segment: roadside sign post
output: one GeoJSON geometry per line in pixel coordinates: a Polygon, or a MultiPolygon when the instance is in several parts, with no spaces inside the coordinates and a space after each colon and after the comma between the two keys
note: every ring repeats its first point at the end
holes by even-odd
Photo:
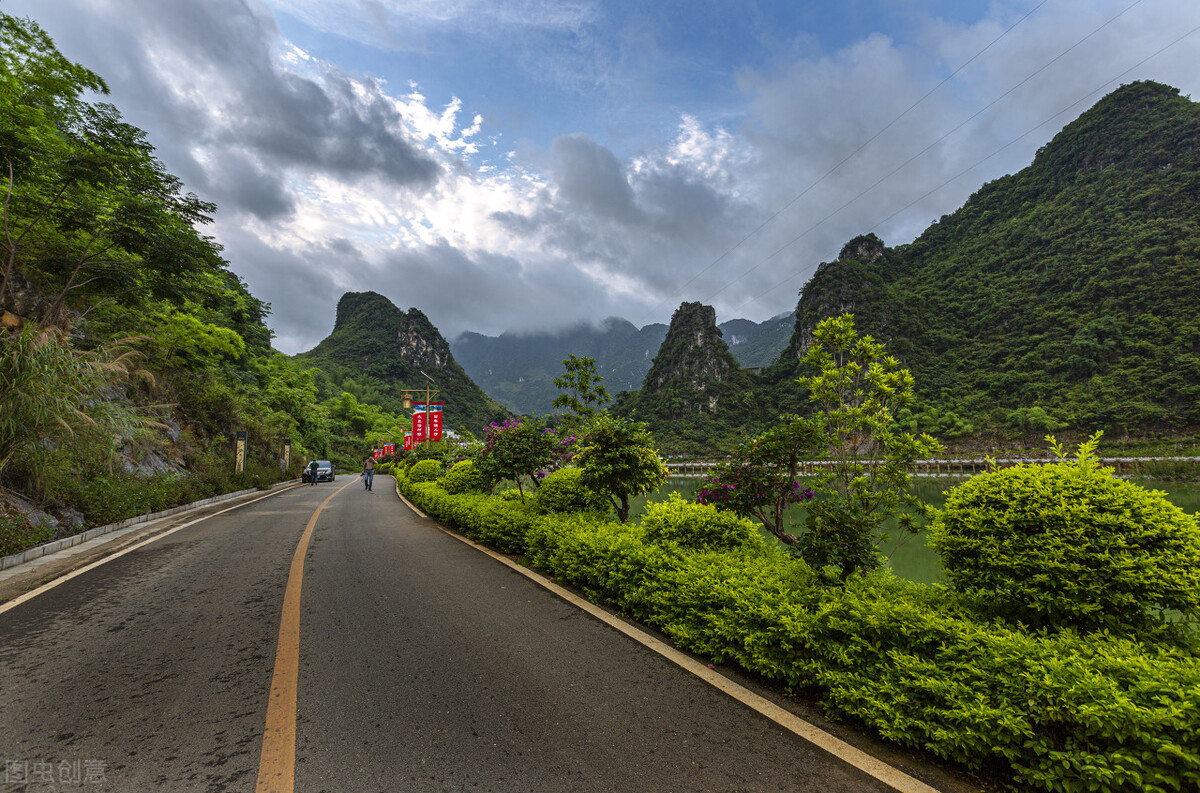
{"type": "Polygon", "coordinates": [[[425,398],[423,404],[415,405],[416,411],[413,416],[412,445],[423,440],[427,447],[432,440],[439,440],[441,435],[441,411],[443,403],[436,403],[436,407],[431,406],[431,402],[439,393],[438,389],[430,388],[436,382],[421,370],[421,375],[428,381],[423,388],[410,389],[405,388],[402,397],[404,410],[414,409],[412,392],[424,392],[425,398]],[[431,415],[435,410],[438,414],[437,419],[437,438],[432,438],[431,415]]]}
{"type": "Polygon", "coordinates": [[[246,467],[248,448],[248,431],[239,431],[236,433],[235,454],[235,473],[243,473],[246,467]]]}

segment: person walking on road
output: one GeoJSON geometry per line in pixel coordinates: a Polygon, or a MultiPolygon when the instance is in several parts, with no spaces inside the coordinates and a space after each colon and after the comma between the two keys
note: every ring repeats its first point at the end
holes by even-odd
{"type": "Polygon", "coordinates": [[[369,456],[365,459],[363,472],[365,491],[372,491],[373,478],[375,463],[373,456],[369,456]]]}
{"type": "Polygon", "coordinates": [[[311,485],[315,486],[317,483],[318,461],[314,460],[308,465],[308,471],[309,481],[311,485]]]}

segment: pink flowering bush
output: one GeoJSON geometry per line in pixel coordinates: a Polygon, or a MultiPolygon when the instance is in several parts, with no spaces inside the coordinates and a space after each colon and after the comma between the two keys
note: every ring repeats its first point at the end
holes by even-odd
{"type": "Polygon", "coordinates": [[[535,488],[545,476],[570,461],[574,436],[560,437],[554,428],[544,426],[542,420],[518,417],[491,424],[486,428],[483,443],[476,462],[477,468],[487,481],[492,484],[504,479],[514,480],[519,492],[524,501],[523,479],[533,481],[535,488]]]}
{"type": "Polygon", "coordinates": [[[727,509],[741,516],[756,518],[775,536],[787,545],[797,545],[798,538],[784,530],[784,514],[789,506],[810,501],[814,496],[814,491],[802,485],[797,476],[797,466],[800,455],[817,445],[821,436],[811,422],[794,419],[738,447],[729,461],[704,480],[697,499],[698,503],[727,509]]]}

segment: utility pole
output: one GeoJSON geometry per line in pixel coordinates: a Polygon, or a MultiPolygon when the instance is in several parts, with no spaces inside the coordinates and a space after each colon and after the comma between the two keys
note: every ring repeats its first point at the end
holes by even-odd
{"type": "MultiPolygon", "coordinates": [[[[436,383],[429,375],[419,369],[418,372],[428,381],[424,386],[425,399],[424,404],[424,442],[427,448],[431,441],[431,430],[429,418],[431,400],[438,395],[439,390],[430,387],[436,383]]],[[[413,389],[403,388],[402,403],[405,410],[412,409],[413,405],[412,391],[419,392],[423,389],[417,388],[413,389]]]]}

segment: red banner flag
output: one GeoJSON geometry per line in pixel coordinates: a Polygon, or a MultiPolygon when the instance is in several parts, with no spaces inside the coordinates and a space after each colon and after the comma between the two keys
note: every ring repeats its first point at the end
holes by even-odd
{"type": "Polygon", "coordinates": [[[412,419],[412,426],[413,442],[417,443],[425,441],[426,431],[425,418],[426,420],[425,406],[413,404],[414,412],[412,419]]]}
{"type": "Polygon", "coordinates": [[[374,459],[380,459],[384,455],[384,451],[382,448],[372,449],[372,455],[374,459]]]}
{"type": "Polygon", "coordinates": [[[412,433],[405,433],[404,442],[403,447],[405,451],[409,451],[413,448],[413,444],[412,433]]]}
{"type": "Polygon", "coordinates": [[[393,442],[390,442],[383,444],[383,456],[387,456],[394,455],[396,451],[396,444],[393,442]]]}
{"type": "Polygon", "coordinates": [[[443,423],[443,409],[444,403],[431,403],[429,406],[429,431],[431,440],[436,441],[440,441],[442,437],[443,423]]]}

